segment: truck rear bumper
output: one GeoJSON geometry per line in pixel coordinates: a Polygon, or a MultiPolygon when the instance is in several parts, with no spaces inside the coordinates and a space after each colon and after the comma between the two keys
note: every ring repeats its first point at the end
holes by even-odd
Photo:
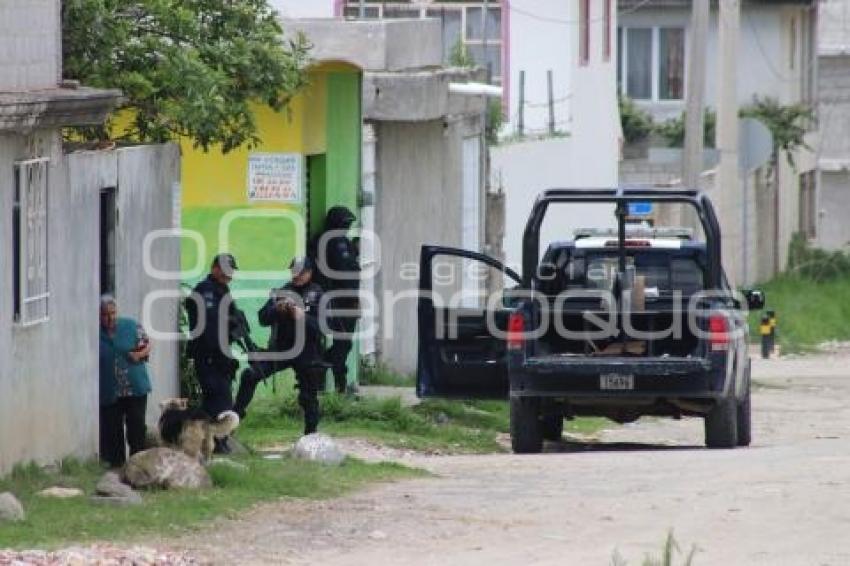
{"type": "Polygon", "coordinates": [[[633,358],[549,356],[541,358],[529,358],[520,366],[510,367],[510,388],[512,396],[569,397],[622,398],[638,397],[642,398],[663,397],[703,399],[714,399],[722,395],[723,381],[708,360],[700,358],[633,358]],[[630,388],[614,389],[603,387],[604,376],[614,376],[614,380],[631,384],[630,388]]]}

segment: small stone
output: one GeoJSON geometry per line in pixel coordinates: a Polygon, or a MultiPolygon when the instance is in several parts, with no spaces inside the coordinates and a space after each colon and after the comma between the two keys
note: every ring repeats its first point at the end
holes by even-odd
{"type": "Polygon", "coordinates": [[[435,415],[434,419],[435,423],[440,425],[447,424],[450,420],[448,416],[444,413],[440,412],[435,415]]]}
{"type": "Polygon", "coordinates": [[[387,539],[387,534],[384,532],[379,530],[375,530],[370,533],[369,533],[368,537],[373,540],[383,540],[387,539]]]}
{"type": "Polygon", "coordinates": [[[135,492],[132,487],[122,482],[118,474],[110,471],[105,473],[96,486],[95,491],[97,495],[111,497],[131,497],[135,492]]]}
{"type": "Polygon", "coordinates": [[[23,507],[16,497],[11,492],[0,493],[0,522],[7,521],[15,522],[24,520],[26,516],[23,507]]]}
{"type": "Polygon", "coordinates": [[[55,486],[40,491],[36,494],[42,497],[48,497],[60,499],[65,499],[84,496],[84,492],[80,489],[74,488],[68,488],[55,486]]]}
{"type": "Polygon", "coordinates": [[[327,435],[320,433],[313,433],[300,438],[293,449],[293,456],[298,459],[330,465],[338,465],[342,463],[345,458],[345,456],[333,440],[327,435]]]}
{"type": "Polygon", "coordinates": [[[132,490],[127,496],[114,496],[96,495],[91,497],[90,500],[94,503],[118,506],[126,506],[139,505],[143,503],[143,500],[141,496],[138,492],[132,490]]]}

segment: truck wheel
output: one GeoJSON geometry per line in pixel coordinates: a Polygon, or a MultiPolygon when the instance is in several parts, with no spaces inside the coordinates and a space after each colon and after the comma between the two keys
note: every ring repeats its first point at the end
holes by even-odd
{"type": "Polygon", "coordinates": [[[737,423],[738,417],[737,404],[734,394],[734,387],[729,396],[721,399],[716,404],[704,418],[705,432],[705,442],[708,448],[734,448],[737,444],[737,423]]]}
{"type": "Polygon", "coordinates": [[[749,368],[745,377],[744,397],[737,402],[737,446],[749,446],[751,442],[751,382],[749,368]]]}
{"type": "Polygon", "coordinates": [[[538,398],[513,397],[510,402],[510,421],[512,449],[516,454],[537,453],[542,452],[543,442],[543,429],[540,414],[540,403],[538,398]]]}
{"type": "Polygon", "coordinates": [[[564,425],[564,417],[559,414],[554,415],[546,415],[541,418],[542,435],[545,440],[556,442],[562,440],[564,425]]]}

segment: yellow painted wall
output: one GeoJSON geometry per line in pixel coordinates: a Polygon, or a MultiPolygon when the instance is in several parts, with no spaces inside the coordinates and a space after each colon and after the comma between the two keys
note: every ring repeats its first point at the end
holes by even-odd
{"type": "MultiPolygon", "coordinates": [[[[249,152],[293,152],[304,153],[304,135],[307,115],[305,108],[313,104],[306,101],[315,97],[316,87],[312,86],[293,99],[287,107],[278,113],[266,105],[253,105],[261,143],[257,147],[250,149],[242,147],[225,154],[214,148],[208,152],[193,148],[190,140],[181,141],[182,157],[182,176],[183,208],[227,206],[243,206],[247,204],[247,168],[249,152]]],[[[281,207],[280,203],[252,203],[252,206],[264,206],[281,207]]],[[[310,140],[315,146],[324,140],[310,140]]],[[[323,114],[320,121],[325,122],[323,114]]],[[[310,123],[310,129],[316,127],[310,123]]]]}

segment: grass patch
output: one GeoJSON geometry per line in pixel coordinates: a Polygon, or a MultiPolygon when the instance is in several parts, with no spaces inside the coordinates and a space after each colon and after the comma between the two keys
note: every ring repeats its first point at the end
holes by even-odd
{"type": "MultiPolygon", "coordinates": [[[[791,352],[798,353],[810,351],[819,344],[831,340],[845,341],[850,340],[850,325],[846,324],[850,316],[850,277],[817,282],[793,276],[784,275],[761,286],[767,296],[765,309],[775,311],[778,319],[777,332],[777,340],[785,353],[791,352]]],[[[758,325],[763,311],[750,313],[751,334],[755,340],[759,340],[758,325]]]]}
{"type": "Polygon", "coordinates": [[[359,375],[359,384],[364,385],[393,386],[400,387],[414,387],[416,382],[415,376],[408,374],[401,374],[394,371],[381,364],[375,365],[366,365],[364,364],[359,375]]]}
{"type": "Polygon", "coordinates": [[[67,461],[54,473],[32,466],[18,468],[8,477],[0,481],[0,491],[11,491],[20,499],[28,514],[25,522],[0,524],[0,548],[54,547],[69,543],[82,543],[95,540],[138,539],[151,534],[176,535],[201,522],[223,516],[229,516],[258,502],[284,497],[323,498],[338,496],[369,482],[390,480],[417,476],[424,473],[392,463],[369,464],[350,458],[337,468],[290,459],[271,461],[255,456],[233,458],[247,466],[247,472],[217,465],[209,468],[215,487],[200,492],[180,491],[159,491],[143,492],[144,505],[128,507],[115,507],[91,502],[87,497],[65,500],[43,498],[36,495],[39,490],[56,485],[81,488],[89,495],[104,471],[99,464],[67,461]]]}
{"type": "MultiPolygon", "coordinates": [[[[466,401],[436,399],[424,401],[414,406],[406,406],[399,397],[353,399],[330,393],[321,397],[322,417],[319,429],[334,436],[365,438],[391,447],[429,452],[470,453],[502,452],[506,449],[498,440],[499,435],[509,433],[509,410],[507,401],[492,400],[466,401]]],[[[254,446],[271,446],[294,441],[300,435],[302,427],[302,415],[288,377],[278,381],[278,396],[272,396],[270,387],[260,387],[258,394],[237,434],[240,439],[254,446]]],[[[610,424],[606,419],[579,418],[566,423],[565,431],[591,434],[610,424]]]]}

